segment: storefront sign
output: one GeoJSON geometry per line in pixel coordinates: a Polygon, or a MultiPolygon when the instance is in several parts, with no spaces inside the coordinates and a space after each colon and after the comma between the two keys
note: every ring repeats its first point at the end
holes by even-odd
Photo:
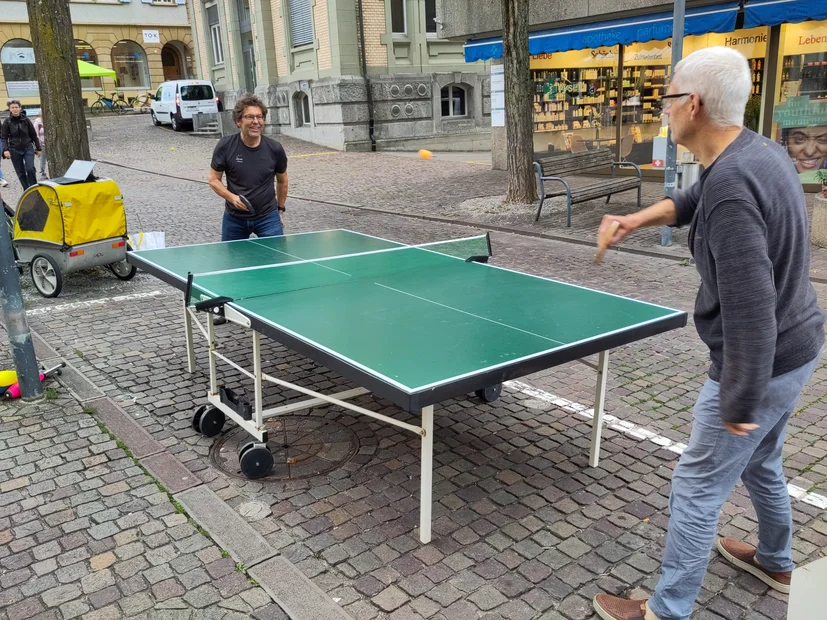
{"type": "Polygon", "coordinates": [[[160,35],[158,30],[143,30],[143,43],[153,43],[160,44],[160,35]]]}
{"type": "Polygon", "coordinates": [[[824,53],[827,49],[827,22],[803,22],[799,24],[789,24],[785,25],[784,39],[784,55],[793,55],[817,53],[824,53]]]}
{"type": "Polygon", "coordinates": [[[505,112],[504,93],[505,89],[504,74],[504,65],[491,65],[491,125],[497,127],[501,127],[505,126],[505,112]]]}
{"type": "Polygon", "coordinates": [[[768,30],[765,26],[751,29],[739,30],[732,33],[723,34],[711,33],[705,35],[686,37],[684,44],[684,57],[695,51],[715,46],[724,46],[737,50],[747,58],[765,58],[768,39],[768,30]]]}

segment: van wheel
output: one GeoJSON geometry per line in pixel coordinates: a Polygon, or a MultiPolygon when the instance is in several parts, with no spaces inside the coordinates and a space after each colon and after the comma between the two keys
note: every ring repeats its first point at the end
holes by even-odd
{"type": "Polygon", "coordinates": [[[159,126],[162,124],[161,123],[156,116],[154,110],[151,111],[151,116],[152,122],[154,126],[159,126]]]}
{"type": "Polygon", "coordinates": [[[172,129],[177,132],[181,130],[181,126],[180,121],[178,121],[175,115],[171,114],[170,116],[172,129]]]}

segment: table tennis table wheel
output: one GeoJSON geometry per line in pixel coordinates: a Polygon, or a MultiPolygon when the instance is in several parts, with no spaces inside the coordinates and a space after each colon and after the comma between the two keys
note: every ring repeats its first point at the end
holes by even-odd
{"type": "Polygon", "coordinates": [[[203,405],[196,410],[193,419],[192,426],[195,431],[208,438],[216,436],[222,429],[225,422],[225,415],[218,409],[207,405],[203,405]]]}
{"type": "Polygon", "coordinates": [[[247,479],[256,479],[264,477],[272,470],[274,463],[274,458],[272,454],[265,443],[249,442],[240,448],[239,453],[239,463],[241,471],[247,479]]]}
{"type": "Polygon", "coordinates": [[[500,396],[502,389],[502,384],[500,383],[486,388],[475,391],[475,395],[485,402],[490,403],[496,401],[500,396]]]}

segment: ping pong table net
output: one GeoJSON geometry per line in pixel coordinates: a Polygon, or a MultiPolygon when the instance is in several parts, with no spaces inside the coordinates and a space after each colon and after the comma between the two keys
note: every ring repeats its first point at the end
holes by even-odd
{"type": "Polygon", "coordinates": [[[187,305],[193,305],[200,310],[256,297],[262,297],[311,288],[338,285],[360,279],[381,278],[412,271],[454,269],[463,263],[487,262],[492,253],[489,233],[477,236],[416,245],[402,245],[395,247],[345,255],[294,261],[197,274],[188,274],[186,294],[187,305]]]}

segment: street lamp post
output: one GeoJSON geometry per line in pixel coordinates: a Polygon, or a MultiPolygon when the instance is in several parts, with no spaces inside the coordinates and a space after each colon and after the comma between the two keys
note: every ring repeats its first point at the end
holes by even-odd
{"type": "MultiPolygon", "coordinates": [[[[685,15],[685,0],[674,0],[672,48],[671,53],[671,67],[670,82],[674,79],[675,67],[682,57],[685,15]]],[[[673,141],[670,128],[667,135],[667,147],[665,163],[665,173],[664,192],[666,197],[671,197],[676,187],[677,171],[677,147],[673,141]]],[[[661,246],[672,246],[672,230],[670,226],[663,226],[661,233],[661,246]]]]}
{"type": "Polygon", "coordinates": [[[5,215],[3,215],[3,223],[0,227],[0,302],[2,306],[22,399],[29,401],[37,400],[43,397],[43,391],[31,334],[28,326],[10,232],[7,228],[5,215]]]}

